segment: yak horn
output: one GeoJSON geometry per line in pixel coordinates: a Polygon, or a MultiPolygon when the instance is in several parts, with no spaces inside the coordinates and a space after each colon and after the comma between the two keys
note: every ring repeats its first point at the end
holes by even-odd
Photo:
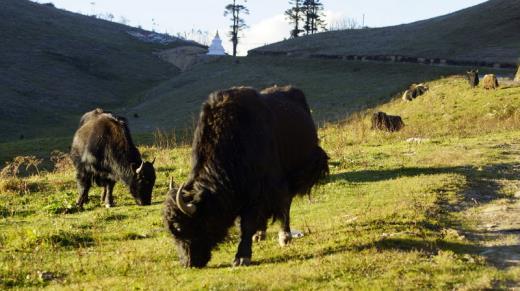
{"type": "Polygon", "coordinates": [[[153,166],[154,162],[155,164],[156,158],[155,156],[151,163],[153,166]]]}
{"type": "Polygon", "coordinates": [[[176,195],[176,202],[178,207],[181,211],[182,212],[188,216],[192,217],[196,210],[196,206],[190,203],[186,204],[182,196],[182,192],[184,185],[184,184],[179,187],[179,188],[176,195]]]}
{"type": "Polygon", "coordinates": [[[173,177],[170,177],[169,186],[169,190],[172,190],[173,188],[174,180],[173,182],[173,177]]]}
{"type": "Polygon", "coordinates": [[[138,174],[142,171],[144,163],[144,161],[142,161],[141,165],[140,165],[138,169],[137,167],[136,174],[138,174]]]}

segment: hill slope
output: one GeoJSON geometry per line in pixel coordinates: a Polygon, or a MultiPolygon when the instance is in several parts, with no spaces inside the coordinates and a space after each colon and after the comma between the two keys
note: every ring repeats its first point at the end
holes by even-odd
{"type": "MultiPolygon", "coordinates": [[[[274,85],[292,84],[304,90],[316,121],[320,123],[342,119],[348,114],[389,100],[395,94],[404,90],[412,83],[436,79],[442,76],[462,74],[466,68],[446,66],[428,66],[416,64],[399,64],[309,59],[262,56],[251,56],[240,60],[236,65],[232,58],[216,59],[212,62],[198,65],[148,91],[142,102],[123,111],[124,115],[131,117],[137,112],[139,119],[131,118],[131,129],[141,132],[149,132],[157,128],[168,130],[175,128],[180,129],[192,125],[198,114],[201,105],[212,91],[239,85],[253,86],[259,89],[274,85]]],[[[510,74],[511,72],[502,70],[498,72],[510,74]]]]}
{"type": "Polygon", "coordinates": [[[377,56],[382,55],[445,59],[461,61],[484,61],[492,63],[517,63],[520,53],[520,1],[514,0],[491,0],[482,4],[447,15],[409,24],[380,28],[326,32],[310,36],[284,41],[252,50],[250,54],[280,53],[332,55],[377,56]]]}
{"type": "Polygon", "coordinates": [[[185,269],[180,267],[172,238],[164,228],[161,215],[170,176],[179,184],[187,178],[191,151],[186,146],[170,148],[141,147],[146,158],[156,157],[157,179],[152,206],[138,207],[125,187],[118,183],[115,190],[117,206],[108,210],[100,204],[100,188],[93,189],[85,211],[77,212],[72,205],[76,195],[73,170],[62,163],[59,170],[22,178],[7,177],[0,182],[0,288],[99,289],[176,289],[187,290],[212,289],[234,290],[239,289],[313,290],[446,289],[511,289],[520,285],[520,202],[518,177],[520,144],[520,87],[489,91],[468,88],[467,83],[459,78],[448,78],[429,83],[431,91],[410,103],[395,100],[378,108],[403,115],[407,124],[406,130],[397,134],[366,131],[362,134],[355,119],[345,123],[326,126],[319,131],[323,147],[330,156],[331,176],[313,190],[312,199],[296,198],[291,209],[291,229],[303,231],[304,235],[285,248],[277,246],[277,225],[269,225],[266,241],[253,244],[253,266],[233,268],[231,264],[239,239],[238,229],[232,229],[227,239],[214,250],[208,269],[185,269]],[[431,139],[417,144],[404,141],[418,133],[431,139]],[[488,103],[509,107],[506,114],[494,114],[488,103]],[[467,126],[467,114],[476,125],[467,126]],[[496,214],[503,210],[503,216],[487,217],[496,214]],[[413,128],[426,129],[417,133],[413,128]]]}
{"type": "Polygon", "coordinates": [[[2,37],[0,44],[0,123],[0,140],[16,138],[20,135],[27,137],[44,136],[68,133],[77,123],[77,114],[98,106],[110,107],[121,106],[158,82],[178,74],[178,69],[162,61],[152,53],[158,50],[183,45],[194,45],[180,40],[170,45],[144,43],[129,35],[128,31],[141,31],[134,28],[73,13],[38,4],[25,0],[1,0],[0,5],[0,29],[2,37]]]}

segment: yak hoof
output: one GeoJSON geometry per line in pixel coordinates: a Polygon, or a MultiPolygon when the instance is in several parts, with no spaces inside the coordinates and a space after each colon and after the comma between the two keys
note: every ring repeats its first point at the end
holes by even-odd
{"type": "Polygon", "coordinates": [[[247,266],[251,265],[251,258],[236,258],[233,263],[233,266],[236,267],[243,266],[247,266]]]}
{"type": "Polygon", "coordinates": [[[106,209],[114,207],[114,204],[107,203],[106,205],[105,203],[105,207],[108,208],[106,209]]]}
{"type": "Polygon", "coordinates": [[[258,242],[263,241],[266,239],[266,232],[264,231],[258,231],[254,234],[256,235],[253,235],[252,239],[254,242],[258,242]]]}
{"type": "Polygon", "coordinates": [[[283,247],[287,246],[291,241],[292,240],[292,236],[290,232],[280,231],[278,234],[278,238],[280,246],[283,247]]]}

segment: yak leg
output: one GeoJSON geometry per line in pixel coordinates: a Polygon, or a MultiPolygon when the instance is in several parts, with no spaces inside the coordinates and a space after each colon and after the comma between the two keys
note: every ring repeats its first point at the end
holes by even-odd
{"type": "Polygon", "coordinates": [[[241,216],[240,226],[241,230],[241,237],[237,252],[235,256],[235,259],[233,263],[234,266],[246,266],[250,265],[251,261],[252,251],[252,237],[255,232],[257,228],[257,224],[254,215],[249,214],[246,216],[241,216]]]}
{"type": "Polygon", "coordinates": [[[280,247],[281,246],[283,247],[289,244],[292,239],[292,236],[290,226],[290,209],[292,202],[292,198],[288,198],[285,202],[282,209],[281,218],[282,221],[281,226],[281,230],[280,230],[278,235],[280,247]]]}
{"type": "Polygon", "coordinates": [[[264,241],[266,238],[267,221],[264,223],[259,227],[257,229],[256,233],[253,235],[252,240],[256,242],[264,241]]]}
{"type": "Polygon", "coordinates": [[[102,205],[105,201],[107,194],[107,186],[105,186],[107,185],[103,186],[103,191],[101,199],[101,200],[102,205]]]}
{"type": "Polygon", "coordinates": [[[113,191],[115,184],[115,182],[113,181],[107,181],[106,183],[104,193],[105,191],[106,195],[104,195],[104,199],[105,205],[106,208],[110,208],[114,206],[113,191]]]}
{"type": "Polygon", "coordinates": [[[91,187],[92,183],[92,179],[91,175],[87,174],[77,174],[76,181],[77,179],[77,184],[79,196],[77,200],[76,204],[79,208],[83,208],[83,204],[88,202],[88,193],[91,187]]]}

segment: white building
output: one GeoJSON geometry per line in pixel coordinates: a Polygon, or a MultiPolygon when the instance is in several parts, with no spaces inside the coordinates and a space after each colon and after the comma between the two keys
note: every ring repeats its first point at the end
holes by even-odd
{"type": "Polygon", "coordinates": [[[207,55],[216,55],[218,56],[225,55],[225,51],[222,45],[222,40],[220,39],[218,31],[217,32],[214,39],[213,39],[208,51],[207,55]]]}

